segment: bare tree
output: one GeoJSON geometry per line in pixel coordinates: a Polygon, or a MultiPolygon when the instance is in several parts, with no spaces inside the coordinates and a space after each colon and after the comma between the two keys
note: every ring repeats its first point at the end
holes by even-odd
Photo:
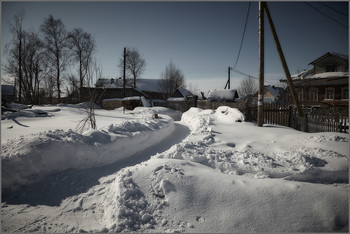
{"type": "Polygon", "coordinates": [[[181,70],[171,62],[166,66],[164,73],[163,71],[161,77],[161,79],[159,83],[159,90],[166,94],[166,98],[170,96],[176,89],[181,87],[184,88],[186,87],[185,82],[184,76],[181,70]]]}
{"type": "MultiPolygon", "coordinates": [[[[87,82],[89,93],[89,98],[88,102],[84,104],[84,109],[83,109],[86,114],[84,118],[84,119],[81,120],[77,126],[77,131],[82,132],[87,129],[91,128],[92,129],[96,129],[97,127],[95,115],[94,111],[97,99],[98,99],[96,89],[89,88],[94,85],[93,84],[95,80],[96,80],[102,76],[102,70],[101,65],[94,61],[89,68],[87,74],[87,82]]],[[[103,92],[102,94],[99,95],[103,95],[103,92]]]]}
{"type": "Polygon", "coordinates": [[[42,55],[42,43],[37,33],[33,31],[29,32],[22,29],[23,11],[15,15],[15,23],[10,25],[10,29],[14,36],[12,42],[6,45],[5,49],[7,53],[7,62],[3,66],[4,71],[6,72],[15,79],[15,84],[19,86],[19,102],[22,102],[22,97],[24,97],[26,103],[32,103],[37,104],[39,101],[39,89],[41,77],[40,74],[44,69],[42,55]]]}
{"type": "Polygon", "coordinates": [[[66,63],[68,58],[66,48],[67,48],[66,41],[67,33],[64,25],[60,19],[54,19],[52,15],[49,16],[44,22],[41,26],[40,29],[43,34],[43,43],[46,50],[46,59],[54,69],[55,73],[57,90],[58,94],[58,100],[60,103],[61,95],[61,91],[60,89],[62,76],[62,72],[64,71],[66,63]]]}
{"type": "Polygon", "coordinates": [[[15,14],[13,23],[10,23],[10,31],[13,36],[11,43],[6,44],[5,49],[8,55],[7,59],[7,63],[2,67],[5,71],[15,78],[15,89],[17,84],[19,85],[18,92],[19,96],[18,98],[19,102],[22,102],[22,78],[23,74],[22,71],[23,49],[23,37],[24,37],[23,33],[22,24],[24,17],[24,10],[15,14]]]}
{"type": "Polygon", "coordinates": [[[22,61],[23,63],[22,68],[23,66],[23,82],[24,92],[26,99],[30,103],[39,104],[39,92],[40,82],[42,79],[41,72],[47,68],[44,64],[43,53],[43,49],[42,42],[37,33],[33,32],[24,32],[23,49],[23,57],[22,61]]]}
{"type": "MultiPolygon", "coordinates": [[[[73,29],[73,31],[69,32],[67,37],[68,39],[68,45],[72,52],[74,59],[78,62],[79,66],[79,84],[80,84],[79,88],[83,87],[89,67],[92,61],[92,55],[95,48],[95,42],[90,33],[85,32],[80,28],[75,28],[77,29],[73,29]]],[[[79,94],[80,101],[82,101],[80,91],[79,94]]]]}
{"type": "Polygon", "coordinates": [[[255,94],[257,90],[257,86],[255,81],[250,76],[242,80],[238,89],[238,94],[239,92],[240,97],[244,97],[255,94]]]}
{"type": "MultiPolygon", "coordinates": [[[[139,78],[143,71],[144,71],[145,67],[146,64],[145,59],[143,59],[136,48],[127,48],[127,54],[125,63],[126,65],[126,76],[128,77],[132,77],[134,80],[134,85],[133,85],[136,89],[136,79],[139,78]]],[[[123,55],[119,62],[119,67],[122,68],[123,68],[124,60],[123,55]]]]}

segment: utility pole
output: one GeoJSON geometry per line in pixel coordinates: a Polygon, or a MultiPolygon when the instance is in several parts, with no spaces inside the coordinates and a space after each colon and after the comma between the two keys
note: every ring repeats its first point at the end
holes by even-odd
{"type": "Polygon", "coordinates": [[[233,68],[229,66],[228,69],[228,79],[224,89],[226,89],[227,86],[229,90],[230,88],[230,70],[233,69],[233,68]]]}
{"type": "Polygon", "coordinates": [[[258,108],[258,117],[257,115],[258,126],[261,127],[263,126],[263,108],[264,88],[264,2],[259,1],[259,79],[258,100],[258,104],[257,102],[258,108]]]}
{"type": "Polygon", "coordinates": [[[123,64],[124,62],[123,66],[124,64],[123,69],[123,96],[125,99],[126,95],[126,92],[125,87],[126,89],[125,85],[126,87],[126,81],[125,77],[126,71],[126,47],[124,47],[123,58],[123,64]]]}
{"type": "Polygon", "coordinates": [[[297,96],[293,82],[284,56],[278,37],[269,11],[268,7],[266,2],[263,2],[263,7],[265,10],[269,23],[275,42],[277,48],[282,64],[287,80],[292,96],[294,103],[296,106],[299,116],[303,118],[304,114],[301,108],[299,100],[297,96]]]}

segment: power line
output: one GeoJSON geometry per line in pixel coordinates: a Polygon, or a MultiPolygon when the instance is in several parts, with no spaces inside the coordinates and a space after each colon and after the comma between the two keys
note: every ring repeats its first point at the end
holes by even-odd
{"type": "Polygon", "coordinates": [[[318,12],[331,20],[336,23],[347,29],[349,27],[347,26],[333,18],[325,13],[316,8],[309,3],[308,2],[304,2],[304,3],[318,12]]]}
{"type": "MultiPolygon", "coordinates": [[[[259,80],[259,78],[253,76],[240,71],[234,68],[232,68],[233,72],[234,70],[235,72],[240,74],[254,79],[259,80]]],[[[272,85],[274,85],[276,84],[265,80],[264,84],[265,83],[268,83],[272,85]]]]}
{"type": "Polygon", "coordinates": [[[247,24],[249,16],[250,9],[251,3],[250,1],[249,4],[247,13],[245,23],[244,29],[241,41],[239,50],[235,63],[233,67],[233,69],[235,68],[238,62],[242,47],[245,35],[247,24]]]}
{"type": "Polygon", "coordinates": [[[336,9],[332,7],[331,7],[328,5],[322,2],[319,2],[319,4],[321,4],[326,7],[336,12],[345,16],[347,16],[349,15],[343,12],[339,11],[336,9]]]}

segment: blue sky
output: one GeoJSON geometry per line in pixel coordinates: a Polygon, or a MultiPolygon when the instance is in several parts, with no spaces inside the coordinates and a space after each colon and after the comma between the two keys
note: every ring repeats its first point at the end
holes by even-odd
{"type": "MultiPolygon", "coordinates": [[[[181,69],[187,82],[204,91],[215,88],[224,88],[227,78],[227,66],[234,66],[239,48],[249,2],[83,2],[4,2],[2,4],[1,46],[2,50],[2,61],[4,61],[3,47],[11,40],[8,22],[12,21],[15,13],[23,9],[25,12],[24,29],[37,30],[50,13],[56,18],[60,18],[68,30],[79,27],[92,34],[97,44],[97,50],[94,56],[101,62],[104,77],[109,78],[119,77],[120,72],[117,65],[124,47],[136,47],[147,63],[142,78],[159,78],[166,65],[171,61],[181,69]]],[[[349,18],[340,13],[348,14],[349,7],[347,2],[309,2],[310,4],[347,27],[345,28],[321,14],[303,2],[267,2],[291,73],[295,73],[304,69],[310,68],[309,63],[329,51],[348,54],[349,48],[348,44],[349,34],[348,28],[349,18]]],[[[244,41],[240,57],[236,67],[239,71],[258,77],[258,2],[252,2],[244,41]]],[[[284,74],[268,24],[266,19],[265,42],[265,79],[268,84],[277,84],[284,74]]],[[[244,76],[231,71],[231,88],[237,88],[244,76]]]]}

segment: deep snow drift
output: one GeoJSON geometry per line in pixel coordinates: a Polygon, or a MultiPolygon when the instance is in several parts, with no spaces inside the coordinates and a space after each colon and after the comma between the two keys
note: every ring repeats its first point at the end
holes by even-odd
{"type": "MultiPolygon", "coordinates": [[[[32,182],[23,174],[20,179],[4,169],[4,161],[15,171],[21,171],[24,160],[28,163],[49,161],[51,166],[31,167],[32,172],[52,174],[52,178],[40,179],[42,187],[59,188],[61,183],[74,172],[85,175],[82,168],[105,165],[98,170],[111,170],[111,154],[114,161],[121,157],[130,161],[146,152],[146,146],[157,152],[148,160],[115,171],[100,178],[98,183],[77,194],[63,198],[59,205],[46,205],[38,200],[28,204],[18,202],[28,196],[37,194],[29,188],[39,184],[27,185],[27,189],[19,189],[12,194],[7,188],[2,207],[2,231],[15,232],[133,232],[319,232],[348,231],[348,183],[349,135],[340,133],[320,133],[308,134],[279,126],[265,125],[262,129],[251,123],[244,122],[244,115],[237,110],[229,107],[220,107],[216,110],[205,110],[193,108],[183,114],[180,122],[173,122],[169,116],[178,114],[166,109],[159,110],[142,108],[124,116],[121,110],[108,111],[96,110],[99,129],[81,134],[55,125],[59,130],[52,129],[53,123],[61,123],[59,119],[79,119],[79,110],[71,107],[61,107],[61,111],[49,112],[50,117],[17,117],[14,121],[10,119],[1,120],[7,134],[14,133],[2,139],[3,187],[13,188],[15,184],[32,182]],[[34,126],[39,119],[47,123],[47,133],[38,132],[19,138],[15,132],[21,125],[8,128],[17,122],[27,126],[34,126]],[[172,133],[184,133],[186,126],[192,131],[180,143],[172,133]],[[152,118],[154,111],[166,113],[157,120],[152,118]],[[55,142],[61,143],[45,147],[44,141],[55,142]],[[61,160],[62,164],[54,164],[53,157],[61,160]],[[159,149],[166,144],[170,144],[168,149],[159,149]],[[65,166],[74,164],[74,169],[65,166]],[[61,172],[55,175],[58,166],[61,172]],[[84,162],[86,156],[91,163],[84,162]],[[72,153],[66,154],[66,148],[72,153]]],[[[44,107],[49,111],[58,107],[44,107]]],[[[40,193],[48,193],[44,189],[40,193]]]]}

